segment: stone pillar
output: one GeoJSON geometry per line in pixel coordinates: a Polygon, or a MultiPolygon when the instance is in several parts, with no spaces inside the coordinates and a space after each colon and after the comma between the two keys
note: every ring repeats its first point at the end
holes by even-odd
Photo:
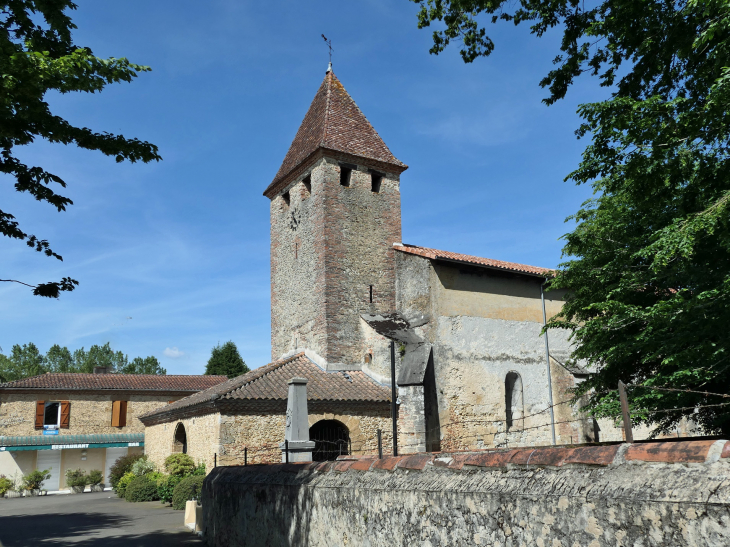
{"type": "MultiPolygon", "coordinates": [[[[306,385],[308,381],[304,378],[293,378],[288,381],[289,386],[286,416],[286,422],[285,441],[288,441],[289,462],[299,462],[312,461],[312,452],[315,446],[315,442],[309,440],[309,432],[306,385]]],[[[282,462],[286,462],[286,442],[279,444],[282,451],[282,462]]]]}

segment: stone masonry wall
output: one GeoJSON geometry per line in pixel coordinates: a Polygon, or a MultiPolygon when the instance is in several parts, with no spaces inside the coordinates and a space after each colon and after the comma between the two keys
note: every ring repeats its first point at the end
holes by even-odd
{"type": "Polygon", "coordinates": [[[204,540],[209,547],[248,546],[404,546],[585,547],[699,547],[730,545],[730,444],[725,441],[686,442],[490,451],[467,453],[342,460],[337,462],[217,468],[205,479],[202,494],[204,540]]]}
{"type": "Polygon", "coordinates": [[[349,156],[322,158],[271,201],[272,353],[272,360],[297,349],[308,348],[323,358],[331,369],[359,369],[366,360],[366,355],[377,355],[376,359],[369,358],[374,366],[386,366],[387,340],[374,335],[360,319],[360,314],[375,311],[392,311],[395,307],[395,276],[393,243],[401,240],[399,176],[386,172],[379,193],[371,192],[370,166],[358,163],[357,169],[352,171],[349,188],[340,184],[340,161],[351,163],[359,160],[349,156]],[[307,175],[311,177],[311,195],[302,182],[307,175]],[[373,304],[369,302],[371,284],[373,288],[373,304]],[[288,193],[289,203],[283,198],[288,193]]]}
{"type": "MultiPolygon", "coordinates": [[[[284,439],[286,416],[282,411],[263,414],[213,414],[147,427],[145,433],[145,452],[158,466],[162,466],[166,457],[172,453],[175,428],[181,422],[186,430],[188,442],[188,453],[197,461],[205,461],[208,469],[212,468],[215,454],[219,465],[244,465],[244,449],[248,448],[248,464],[281,462],[281,452],[279,445],[284,439]]],[[[383,448],[385,453],[390,453],[392,434],[390,417],[387,411],[364,410],[346,414],[335,412],[309,414],[310,427],[320,420],[337,420],[346,426],[349,432],[353,454],[377,454],[377,428],[382,430],[383,448]]]]}
{"type": "Polygon", "coordinates": [[[219,449],[220,423],[220,415],[218,413],[188,418],[173,422],[153,425],[145,428],[145,453],[162,471],[166,457],[173,453],[173,447],[176,428],[180,422],[185,428],[187,443],[187,454],[191,456],[196,463],[203,462],[208,470],[212,469],[214,465],[214,455],[219,449]]]}
{"type": "Polygon", "coordinates": [[[181,396],[159,395],[131,395],[122,393],[118,394],[86,395],[69,392],[48,392],[32,394],[3,394],[0,400],[0,436],[25,436],[40,435],[43,431],[35,429],[35,410],[37,401],[70,401],[70,414],[69,429],[59,429],[59,435],[98,434],[133,433],[143,433],[144,427],[137,417],[143,414],[167,405],[169,401],[181,398],[181,396]],[[127,400],[127,425],[123,427],[111,427],[112,402],[116,400],[127,400]]]}

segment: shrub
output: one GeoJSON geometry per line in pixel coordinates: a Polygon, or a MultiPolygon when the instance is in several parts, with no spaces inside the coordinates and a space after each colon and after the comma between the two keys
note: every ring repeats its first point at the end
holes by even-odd
{"type": "Polygon", "coordinates": [[[116,486],[115,490],[118,497],[123,498],[125,497],[125,493],[128,486],[132,481],[136,478],[134,474],[130,472],[128,472],[119,479],[116,486]]]}
{"type": "Polygon", "coordinates": [[[146,475],[155,471],[156,467],[154,463],[148,460],[146,456],[135,461],[131,467],[131,472],[136,476],[141,476],[146,475]]]}
{"type": "Polygon", "coordinates": [[[66,482],[67,486],[72,487],[82,487],[87,485],[88,479],[84,470],[78,469],[75,470],[69,469],[66,472],[66,482]]]}
{"type": "Polygon", "coordinates": [[[206,474],[206,468],[205,463],[201,462],[195,467],[195,468],[191,474],[191,475],[196,476],[205,476],[206,474]]]}
{"type": "Polygon", "coordinates": [[[131,471],[132,465],[138,460],[145,456],[142,454],[133,454],[131,455],[123,456],[117,459],[110,469],[109,478],[110,482],[110,486],[116,490],[118,481],[127,473],[131,471]]]}
{"type": "Polygon", "coordinates": [[[129,502],[134,502],[153,501],[158,499],[157,486],[156,480],[153,480],[148,473],[147,475],[134,477],[126,488],[124,498],[129,502]]]}
{"type": "Polygon", "coordinates": [[[169,504],[172,500],[174,489],[183,479],[184,477],[177,475],[163,475],[158,481],[158,496],[161,502],[169,504]]]}
{"type": "Polygon", "coordinates": [[[194,461],[189,455],[181,453],[176,453],[167,457],[165,461],[165,470],[171,475],[183,477],[192,474],[196,467],[194,461]]]}
{"type": "Polygon", "coordinates": [[[181,480],[174,489],[172,500],[172,505],[173,509],[181,510],[185,509],[186,502],[190,500],[199,498],[203,482],[206,477],[199,475],[186,477],[181,480]]]}
{"type": "Polygon", "coordinates": [[[22,488],[25,490],[36,490],[41,489],[42,483],[46,480],[50,478],[50,470],[35,470],[22,477],[23,479],[22,488]]]}
{"type": "Polygon", "coordinates": [[[6,475],[0,475],[0,497],[4,496],[6,492],[12,489],[14,484],[12,480],[4,476],[6,475]]]}
{"type": "Polygon", "coordinates": [[[98,470],[91,470],[88,475],[88,484],[93,485],[98,485],[102,483],[103,479],[103,475],[102,471],[98,470]]]}

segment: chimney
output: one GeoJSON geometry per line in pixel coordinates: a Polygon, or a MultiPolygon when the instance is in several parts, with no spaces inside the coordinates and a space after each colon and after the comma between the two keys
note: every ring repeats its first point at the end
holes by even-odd
{"type": "Polygon", "coordinates": [[[95,366],[93,370],[93,374],[107,374],[111,373],[110,367],[104,366],[95,366]]]}

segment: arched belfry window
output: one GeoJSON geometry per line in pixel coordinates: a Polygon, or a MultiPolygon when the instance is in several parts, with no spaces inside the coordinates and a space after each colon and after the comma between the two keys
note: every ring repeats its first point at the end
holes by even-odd
{"type": "Polygon", "coordinates": [[[187,438],[185,428],[181,422],[177,424],[175,431],[173,446],[173,453],[187,453],[187,438]]]}
{"type": "Polygon", "coordinates": [[[524,416],[523,388],[521,376],[515,372],[511,371],[506,375],[505,384],[505,396],[506,418],[507,430],[513,428],[524,416]]]}

